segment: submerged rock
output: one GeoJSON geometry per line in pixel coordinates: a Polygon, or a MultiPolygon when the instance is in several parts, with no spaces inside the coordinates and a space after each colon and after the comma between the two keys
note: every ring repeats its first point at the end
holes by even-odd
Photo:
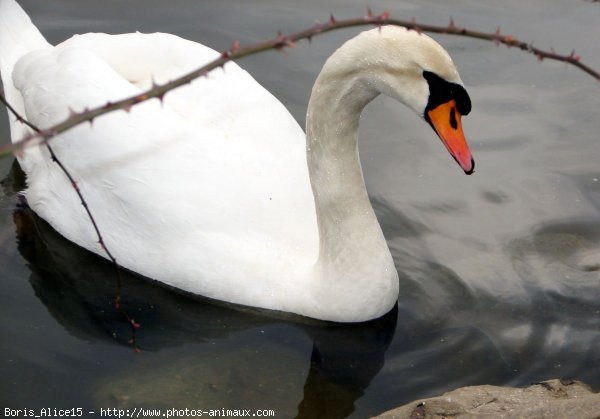
{"type": "Polygon", "coordinates": [[[526,388],[515,388],[486,385],[466,387],[460,388],[436,397],[415,401],[377,416],[376,419],[432,419],[453,418],[460,419],[486,417],[493,418],[517,418],[522,419],[561,418],[595,419],[600,417],[600,393],[595,393],[587,386],[579,381],[555,379],[534,384],[526,388]]]}

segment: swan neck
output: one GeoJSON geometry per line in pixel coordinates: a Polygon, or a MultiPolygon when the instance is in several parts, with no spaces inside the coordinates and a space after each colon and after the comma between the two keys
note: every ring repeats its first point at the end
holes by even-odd
{"type": "Polygon", "coordinates": [[[328,62],[319,76],[313,89],[307,115],[307,160],[315,202],[319,232],[319,266],[329,277],[354,278],[381,267],[390,268],[391,257],[367,194],[358,153],[358,132],[360,115],[364,107],[378,95],[379,91],[373,89],[360,72],[343,71],[328,62]]]}

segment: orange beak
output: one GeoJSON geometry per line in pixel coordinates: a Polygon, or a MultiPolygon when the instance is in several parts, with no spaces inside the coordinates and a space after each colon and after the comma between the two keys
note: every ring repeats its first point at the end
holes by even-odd
{"type": "Polygon", "coordinates": [[[462,129],[461,118],[461,114],[457,111],[455,100],[451,100],[438,106],[431,110],[427,111],[427,120],[434,129],[452,156],[462,168],[466,174],[471,175],[474,171],[474,162],[462,129]]]}

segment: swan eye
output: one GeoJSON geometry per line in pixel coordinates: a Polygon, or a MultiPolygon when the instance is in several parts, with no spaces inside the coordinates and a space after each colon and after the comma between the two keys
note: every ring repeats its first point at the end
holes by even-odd
{"type": "Polygon", "coordinates": [[[471,103],[470,98],[464,87],[459,84],[450,82],[441,78],[433,72],[423,71],[423,76],[427,82],[429,87],[429,96],[427,105],[424,114],[427,115],[428,111],[434,109],[440,105],[448,102],[454,100],[456,104],[456,111],[461,115],[467,115],[471,110],[471,103]]]}

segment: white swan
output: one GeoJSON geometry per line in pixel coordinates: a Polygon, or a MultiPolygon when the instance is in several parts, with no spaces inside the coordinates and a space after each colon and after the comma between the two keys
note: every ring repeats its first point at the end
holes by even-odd
{"type": "MultiPolygon", "coordinates": [[[[74,176],[96,218],[108,247],[124,267],[179,289],[228,302],[290,312],[319,319],[346,322],[364,321],[384,315],[397,301],[399,276],[368,198],[357,153],[357,131],[361,110],[381,92],[397,99],[429,122],[467,175],[473,171],[473,163],[459,120],[470,111],[470,102],[454,64],[445,50],[429,37],[398,27],[387,26],[362,33],[339,48],[327,61],[314,86],[308,108],[306,135],[281,103],[234,63],[166,96],[162,106],[157,99],[135,107],[129,112],[114,112],[69,131],[53,141],[54,150],[74,176]]],[[[48,44],[14,0],[0,0],[0,66],[6,95],[15,107],[42,129],[67,118],[70,108],[77,111],[138,93],[155,81],[167,81],[218,56],[217,51],[169,34],[77,35],[55,47],[48,44]]],[[[103,252],[71,185],[43,148],[29,148],[17,157],[28,178],[27,200],[32,209],[69,240],[104,257],[103,252]]],[[[20,140],[28,129],[11,117],[12,141],[20,140]]]]}

